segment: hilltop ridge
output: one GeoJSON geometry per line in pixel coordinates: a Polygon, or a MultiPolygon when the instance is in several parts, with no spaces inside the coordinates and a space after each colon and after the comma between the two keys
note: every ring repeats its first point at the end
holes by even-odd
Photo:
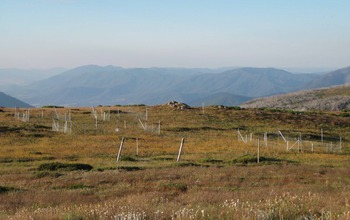
{"type": "Polygon", "coordinates": [[[346,110],[350,110],[350,84],[345,84],[347,85],[336,86],[325,88],[316,89],[296,92],[287,94],[255,99],[242,104],[241,107],[246,108],[265,108],[288,109],[300,111],[311,110],[333,111],[346,110]]]}

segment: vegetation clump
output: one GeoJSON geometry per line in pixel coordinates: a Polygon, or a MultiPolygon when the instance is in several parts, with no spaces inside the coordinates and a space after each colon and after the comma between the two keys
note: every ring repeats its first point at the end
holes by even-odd
{"type": "Polygon", "coordinates": [[[53,171],[62,170],[67,171],[82,170],[89,171],[93,169],[93,167],[92,166],[88,164],[76,163],[70,164],[66,164],[57,162],[54,162],[50,163],[46,163],[39,165],[38,170],[41,171],[53,171]]]}
{"type": "Polygon", "coordinates": [[[64,106],[48,105],[46,106],[42,106],[42,108],[64,108],[64,106]]]}
{"type": "Polygon", "coordinates": [[[143,170],[143,168],[142,167],[134,166],[121,166],[117,168],[119,169],[118,170],[130,171],[134,171],[143,170]]]}
{"type": "Polygon", "coordinates": [[[137,159],[133,158],[135,157],[127,156],[121,156],[120,159],[120,161],[137,161],[137,159]]]}
{"type": "Polygon", "coordinates": [[[185,192],[187,191],[188,187],[186,184],[180,183],[163,183],[159,185],[159,188],[163,190],[172,190],[176,191],[185,192]]]}
{"type": "Polygon", "coordinates": [[[3,186],[0,186],[0,194],[6,193],[12,191],[16,189],[12,187],[3,186]]]}
{"type": "Polygon", "coordinates": [[[210,158],[205,158],[201,161],[204,163],[221,163],[224,161],[222,160],[210,158]]]}
{"type": "MultiPolygon", "coordinates": [[[[233,160],[232,159],[232,163],[237,164],[245,164],[256,163],[258,162],[257,157],[256,155],[244,155],[240,157],[233,160]]],[[[283,161],[283,160],[277,158],[261,157],[259,158],[259,162],[272,163],[284,162],[283,161]]],[[[290,160],[289,162],[291,162],[290,160]]]]}

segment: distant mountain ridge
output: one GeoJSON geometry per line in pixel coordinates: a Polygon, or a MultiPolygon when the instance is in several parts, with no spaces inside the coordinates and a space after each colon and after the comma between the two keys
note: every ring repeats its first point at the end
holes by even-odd
{"type": "Polygon", "coordinates": [[[316,89],[296,92],[282,95],[268,97],[251,100],[245,103],[241,104],[241,107],[246,108],[260,108],[287,109],[300,111],[311,110],[333,111],[346,110],[350,110],[350,85],[343,85],[326,88],[316,89]]]}
{"type": "Polygon", "coordinates": [[[350,67],[346,67],[346,68],[339,69],[328,73],[312,81],[308,87],[309,88],[315,88],[328,87],[337,85],[341,85],[345,84],[350,83],[350,67]]]}
{"type": "Polygon", "coordinates": [[[40,69],[22,69],[8,68],[6,69],[0,69],[0,86],[8,85],[26,85],[34,82],[40,80],[51,77],[64,72],[68,70],[66,68],[62,68],[40,69]]]}
{"type": "Polygon", "coordinates": [[[6,94],[2,92],[0,92],[0,107],[6,107],[13,108],[17,107],[22,108],[32,108],[34,107],[17,99],[6,94]]]}
{"type": "Polygon", "coordinates": [[[69,70],[53,77],[35,82],[27,86],[6,89],[6,92],[36,106],[49,105],[82,106],[128,104],[143,104],[152,105],[159,104],[174,100],[192,105],[211,104],[236,105],[253,98],[286,93],[305,89],[321,75],[317,74],[293,74],[283,70],[272,68],[253,68],[249,67],[228,69],[182,68],[126,68],[111,66],[86,65],[69,70]]]}
{"type": "MultiPolygon", "coordinates": [[[[186,102],[191,105],[196,104],[200,100],[205,103],[210,102],[204,98],[209,97],[215,94],[228,94],[247,97],[244,100],[254,97],[287,92],[295,90],[303,85],[313,79],[313,75],[298,75],[292,74],[285,71],[271,68],[241,68],[229,70],[219,73],[206,69],[150,68],[136,68],[126,69],[119,67],[110,66],[102,67],[94,65],[89,65],[76,68],[45,80],[39,81],[21,89],[14,91],[17,96],[28,102],[39,106],[47,104],[66,105],[131,104],[137,104],[141,103],[153,105],[166,102],[170,100],[177,100],[182,102],[186,102]]],[[[227,104],[235,105],[240,103],[239,102],[224,102],[227,104]]]]}

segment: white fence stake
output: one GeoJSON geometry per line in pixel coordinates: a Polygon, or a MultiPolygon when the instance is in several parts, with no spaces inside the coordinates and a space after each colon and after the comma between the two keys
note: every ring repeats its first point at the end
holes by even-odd
{"type": "Polygon", "coordinates": [[[140,118],[139,121],[143,129],[146,130],[146,128],[143,124],[140,118]]]}
{"type": "Polygon", "coordinates": [[[119,149],[117,157],[117,163],[120,159],[120,158],[122,150],[124,143],[125,138],[123,136],[121,142],[119,149]]]}
{"type": "Polygon", "coordinates": [[[177,161],[178,163],[180,160],[180,159],[182,152],[184,144],[184,140],[186,139],[182,138],[181,143],[178,154],[177,161]]]}
{"type": "Polygon", "coordinates": [[[158,135],[160,135],[161,131],[161,122],[159,120],[158,125],[158,135]]]}
{"type": "Polygon", "coordinates": [[[278,131],[278,132],[281,136],[286,143],[287,141],[283,135],[281,131],[278,131]]]}
{"type": "Polygon", "coordinates": [[[237,131],[239,136],[244,143],[246,144],[246,139],[245,141],[240,131],[239,132],[239,128],[237,131]]]}
{"type": "Polygon", "coordinates": [[[258,139],[258,144],[257,157],[257,163],[260,163],[260,139],[258,139]]]}
{"type": "Polygon", "coordinates": [[[95,117],[95,128],[98,129],[98,119],[96,114],[95,117]]]}
{"type": "Polygon", "coordinates": [[[138,156],[139,152],[139,140],[140,139],[136,138],[136,156],[138,156]]]}

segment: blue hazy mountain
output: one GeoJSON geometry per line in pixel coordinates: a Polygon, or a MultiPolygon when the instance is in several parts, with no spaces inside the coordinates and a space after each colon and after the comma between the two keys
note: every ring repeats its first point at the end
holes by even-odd
{"type": "Polygon", "coordinates": [[[22,108],[32,108],[34,107],[26,103],[8,95],[2,92],[0,92],[0,107],[6,107],[13,108],[17,107],[22,108]]]}
{"type": "Polygon", "coordinates": [[[164,103],[170,100],[175,100],[192,105],[197,105],[202,102],[207,103],[231,105],[237,105],[252,98],[284,93],[301,90],[321,75],[311,74],[293,74],[283,70],[272,68],[226,68],[222,69],[188,68],[125,68],[113,66],[104,66],[88,65],[72,69],[52,77],[18,88],[10,88],[4,91],[33,105],[39,106],[51,104],[57,105],[80,106],[126,104],[144,104],[151,105],[164,103]]]}
{"type": "Polygon", "coordinates": [[[339,69],[328,73],[321,76],[312,81],[308,87],[309,88],[315,88],[328,87],[337,85],[341,85],[350,83],[350,67],[346,67],[346,68],[339,69]]]}

